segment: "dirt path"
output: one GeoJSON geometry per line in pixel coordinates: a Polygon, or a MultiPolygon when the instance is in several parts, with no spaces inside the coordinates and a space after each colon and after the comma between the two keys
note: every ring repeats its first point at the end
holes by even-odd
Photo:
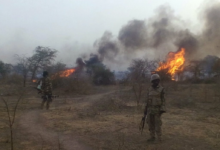
{"type": "MultiPolygon", "coordinates": [[[[77,140],[77,136],[75,136],[72,134],[67,134],[59,133],[59,134],[51,129],[47,129],[45,125],[47,123],[45,122],[43,117],[41,117],[42,113],[47,110],[34,109],[36,110],[26,111],[19,119],[19,125],[22,130],[23,134],[29,136],[27,137],[36,140],[36,138],[39,144],[38,147],[49,147],[49,149],[54,150],[59,150],[59,142],[61,146],[61,147],[66,150],[90,150],[92,149],[88,147],[81,143],[77,140]]],[[[90,104],[100,98],[111,93],[117,92],[114,90],[109,92],[109,91],[104,93],[80,97],[78,98],[72,98],[70,99],[75,101],[75,102],[78,106],[83,103],[84,104],[90,104]]],[[[59,105],[59,108],[65,107],[65,105],[59,105]]],[[[59,102],[54,101],[53,104],[54,105],[59,102]]],[[[52,106],[51,109],[53,109],[52,106]]]]}
{"type": "Polygon", "coordinates": [[[31,111],[24,114],[21,118],[19,122],[19,124],[25,133],[26,131],[27,133],[26,135],[33,139],[37,137],[42,141],[38,143],[42,145],[42,146],[46,145],[48,148],[48,146],[53,150],[59,149],[59,142],[61,146],[61,147],[66,150],[92,150],[78,141],[76,136],[75,138],[73,135],[67,134],[59,134],[56,132],[48,129],[44,127],[44,123],[41,121],[40,116],[40,111],[42,110],[34,110],[36,111],[31,111]]]}

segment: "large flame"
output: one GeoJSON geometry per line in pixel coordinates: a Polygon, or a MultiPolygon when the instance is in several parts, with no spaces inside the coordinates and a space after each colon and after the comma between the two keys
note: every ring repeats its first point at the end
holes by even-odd
{"type": "Polygon", "coordinates": [[[165,69],[168,70],[167,74],[168,72],[171,76],[173,81],[174,79],[175,81],[175,76],[177,72],[179,72],[183,71],[184,67],[185,60],[184,55],[185,57],[185,49],[183,48],[181,48],[181,50],[175,53],[174,52],[170,52],[168,55],[166,62],[162,63],[162,61],[156,71],[165,70],[165,69]]]}
{"type": "Polygon", "coordinates": [[[66,77],[70,76],[74,71],[75,73],[75,69],[70,69],[63,71],[59,73],[59,76],[62,77],[66,77]]]}

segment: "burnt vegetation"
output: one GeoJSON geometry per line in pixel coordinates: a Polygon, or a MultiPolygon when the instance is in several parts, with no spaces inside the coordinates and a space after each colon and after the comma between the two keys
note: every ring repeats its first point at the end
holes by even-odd
{"type": "Polygon", "coordinates": [[[96,50],[87,57],[79,57],[73,61],[71,67],[61,61],[55,61],[60,54],[58,50],[49,47],[37,46],[29,56],[19,55],[15,56],[16,63],[10,64],[0,61],[0,133],[0,148],[7,149],[48,149],[55,150],[54,145],[58,145],[58,149],[69,149],[74,144],[84,143],[93,149],[122,150],[147,149],[151,150],[174,149],[183,150],[187,149],[216,150],[220,148],[219,140],[220,106],[220,75],[219,40],[219,12],[220,4],[207,7],[202,16],[205,24],[202,34],[195,34],[184,26],[187,23],[177,17],[169,6],[160,6],[155,15],[147,20],[131,20],[121,28],[117,36],[108,31],[104,32],[103,36],[95,41],[93,47],[96,50]],[[153,73],[158,73],[161,78],[160,82],[165,88],[165,94],[168,111],[163,117],[163,126],[164,142],[160,144],[147,144],[146,140],[149,135],[145,127],[142,137],[138,131],[138,125],[143,113],[143,108],[146,101],[147,88],[151,86],[150,78],[153,73]],[[42,78],[43,70],[48,70],[53,86],[53,92],[61,97],[53,100],[51,110],[47,111],[39,110],[40,97],[35,89],[38,81],[42,78]],[[169,55],[171,51],[173,58],[184,47],[184,62],[180,69],[171,64],[168,68],[157,70],[161,65],[167,62],[169,55]],[[174,76],[169,72],[172,66],[175,71],[174,76]],[[125,69],[118,71],[121,66],[125,69]],[[58,143],[54,144],[53,137],[58,143]]]}

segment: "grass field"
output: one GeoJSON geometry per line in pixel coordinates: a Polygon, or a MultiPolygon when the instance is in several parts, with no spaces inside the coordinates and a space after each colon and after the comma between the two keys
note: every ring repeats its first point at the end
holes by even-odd
{"type": "MultiPolygon", "coordinates": [[[[140,106],[136,105],[135,97],[131,88],[132,87],[119,85],[100,87],[94,87],[92,93],[85,95],[78,95],[73,93],[69,94],[65,94],[57,90],[56,92],[60,94],[59,98],[54,99],[49,110],[42,110],[39,108],[41,101],[40,96],[32,88],[27,88],[26,93],[17,110],[15,122],[13,131],[14,135],[14,150],[57,150],[61,149],[72,150],[154,150],[220,150],[220,96],[218,86],[211,84],[172,84],[174,85],[165,84],[166,90],[166,95],[167,113],[163,114],[162,118],[163,142],[148,143],[149,133],[146,123],[143,134],[141,135],[138,128],[143,113],[144,101],[143,97],[140,106]]],[[[1,100],[0,107],[0,133],[0,149],[5,150],[10,149],[10,141],[9,128],[7,125],[7,115],[5,107],[1,100]]],[[[19,95],[13,93],[3,93],[1,97],[6,99],[12,109],[19,95]]]]}

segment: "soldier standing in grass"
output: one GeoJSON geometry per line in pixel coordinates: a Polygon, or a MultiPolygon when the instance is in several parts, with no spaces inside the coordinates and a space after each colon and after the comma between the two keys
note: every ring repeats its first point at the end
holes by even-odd
{"type": "Polygon", "coordinates": [[[40,93],[42,93],[42,98],[43,98],[41,106],[41,108],[42,110],[46,101],[46,109],[49,109],[49,106],[52,101],[52,84],[49,77],[48,76],[48,72],[46,71],[43,72],[43,76],[42,81],[41,79],[39,86],[40,84],[40,89],[41,89],[40,93]]]}
{"type": "Polygon", "coordinates": [[[147,103],[145,107],[145,112],[144,110],[145,117],[147,114],[147,123],[149,128],[150,134],[151,137],[147,140],[150,141],[148,142],[155,141],[155,132],[159,141],[161,141],[162,132],[161,129],[162,123],[161,119],[161,115],[166,112],[165,106],[164,89],[159,83],[160,83],[160,76],[157,74],[153,74],[151,77],[151,82],[152,84],[148,91],[147,98],[147,103]]]}

